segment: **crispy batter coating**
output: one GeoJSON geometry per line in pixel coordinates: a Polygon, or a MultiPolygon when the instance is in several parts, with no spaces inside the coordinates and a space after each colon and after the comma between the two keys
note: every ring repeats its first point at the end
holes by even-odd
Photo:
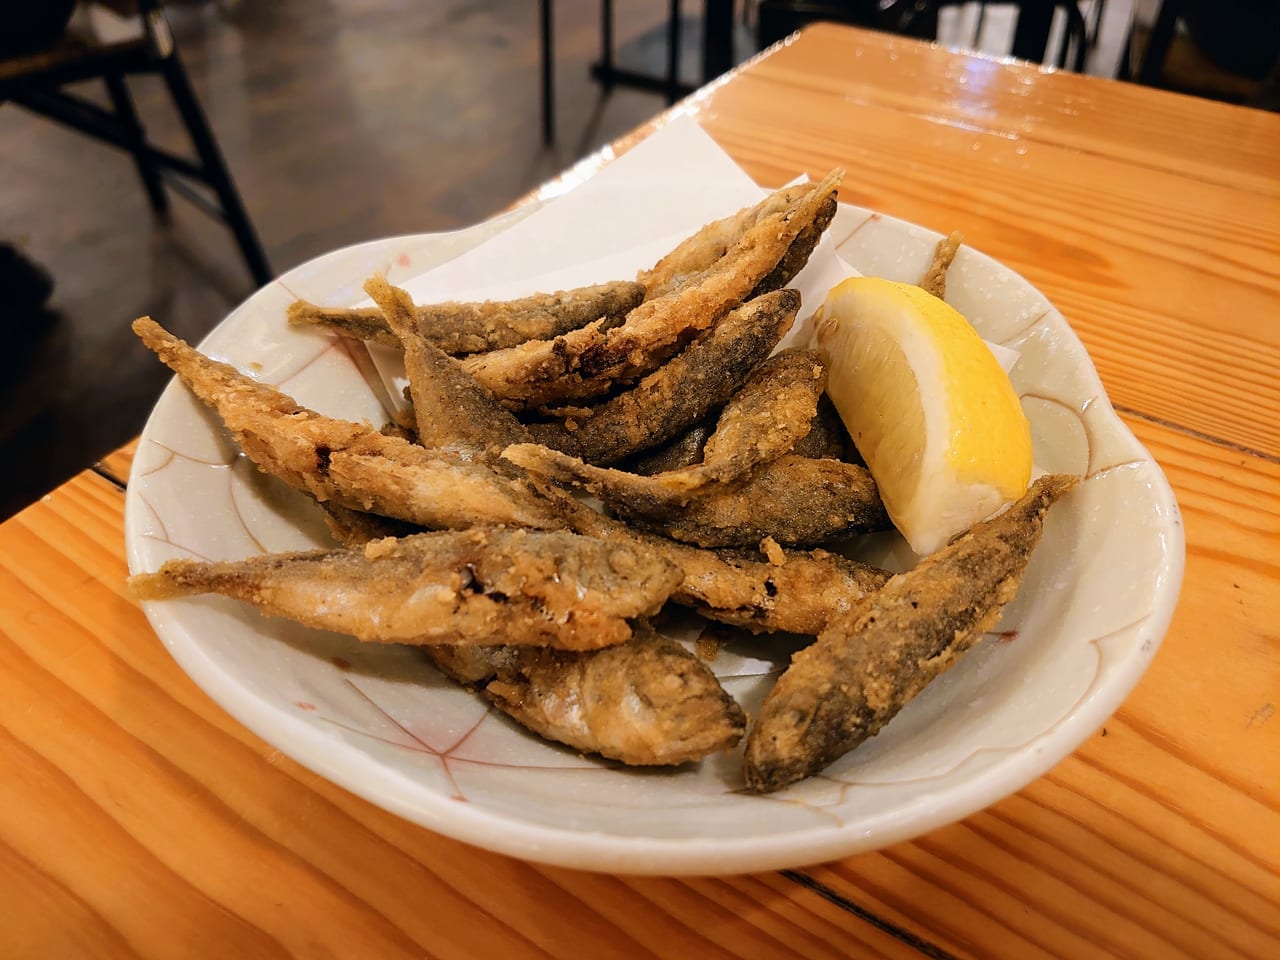
{"type": "Polygon", "coordinates": [[[635,386],[595,408],[590,416],[560,424],[530,424],[530,432],[536,441],[594,464],[611,464],[631,454],[661,444],[698,422],[711,410],[725,403],[790,329],[799,306],[799,295],[793,290],[782,290],[756,298],[719,320],[707,336],[695,342],[635,386]]]}
{"type": "Polygon", "coordinates": [[[889,520],[872,476],[864,467],[833,460],[784,455],[763,464],[737,483],[687,487],[663,482],[670,474],[644,476],[585,464],[580,460],[537,445],[516,445],[504,451],[504,457],[550,479],[578,486],[595,496],[626,521],[680,541],[703,547],[753,547],[767,537],[787,546],[814,546],[889,527],[889,520]]]}
{"type": "MultiPolygon", "coordinates": [[[[422,647],[425,654],[448,677],[478,689],[515,721],[549,739],[629,764],[670,765],[688,762],[736,745],[745,729],[745,718],[738,704],[723,691],[713,674],[683,646],[658,636],[644,620],[636,620],[631,640],[613,647],[569,653],[522,646],[439,644],[422,647]],[[618,710],[618,703],[638,703],[639,710],[618,710]]],[[[345,547],[356,547],[386,535],[385,519],[324,504],[335,538],[345,547]]]]}
{"type": "Polygon", "coordinates": [[[414,643],[490,643],[499,636],[509,645],[527,644],[586,650],[625,642],[632,634],[627,620],[656,612],[682,578],[677,567],[652,552],[632,544],[596,540],[561,531],[545,532],[479,527],[464,531],[447,531],[371,541],[362,548],[272,554],[234,562],[168,561],[158,572],[130,577],[130,590],[138,600],[152,600],[212,592],[250,603],[266,614],[286,617],[308,626],[350,634],[364,641],[414,643]]]}
{"type": "Polygon", "coordinates": [[[195,395],[217,412],[246,455],[265,472],[318,499],[415,523],[425,527],[458,529],[477,524],[504,523],[542,529],[563,527],[562,509],[519,478],[502,477],[483,465],[465,463],[427,450],[398,437],[384,435],[368,425],[326,417],[301,406],[276,389],[246,377],[229,365],[209,359],[147,318],[134,321],[133,330],[180,377],[195,395]]]}
{"type": "Polygon", "coordinates": [[[725,487],[717,486],[699,493],[681,509],[656,517],[632,511],[627,505],[608,500],[618,514],[633,523],[677,540],[703,547],[753,547],[767,538],[780,545],[798,548],[832,543],[860,534],[889,528],[890,522],[870,473],[863,467],[834,460],[784,455],[757,468],[742,482],[725,487]]]}
{"type": "Polygon", "coordinates": [[[597,651],[574,652],[524,648],[435,648],[430,653],[439,667],[457,680],[477,685],[487,698],[516,721],[543,736],[578,749],[634,765],[679,765],[735,746],[747,725],[742,708],[725,692],[709,669],[680,644],[656,635],[646,624],[636,623],[636,635],[629,642],[597,651]]]}
{"type": "Polygon", "coordinates": [[[946,274],[963,240],[962,233],[955,231],[937,243],[931,264],[919,284],[922,289],[941,299],[945,299],[946,285],[946,274]]]}
{"type": "MultiPolygon", "coordinates": [[[[809,184],[797,184],[775,191],[753,207],[746,208],[729,217],[709,223],[685,240],[649,270],[641,272],[638,277],[647,287],[647,300],[664,295],[687,284],[721,257],[752,227],[762,219],[784,209],[804,193],[809,184]]],[[[813,222],[799,233],[775,268],[757,284],[746,299],[785,287],[805,265],[837,211],[837,196],[832,192],[826,197],[813,222]]]]}
{"type": "Polygon", "coordinates": [[[625,459],[620,466],[629,472],[644,476],[648,476],[700,463],[706,442],[714,429],[714,420],[709,416],[667,443],[625,459]]]}
{"type": "Polygon", "coordinates": [[[390,537],[403,537],[426,531],[422,527],[403,521],[344,507],[332,501],[316,502],[322,511],[325,522],[333,539],[342,546],[362,545],[372,540],[390,537]]]}
{"type": "Polygon", "coordinates": [[[416,425],[417,442],[423,446],[461,452],[468,455],[484,457],[488,451],[531,440],[527,429],[466,371],[457,360],[417,333],[413,302],[407,292],[388,283],[383,275],[378,274],[366,281],[365,290],[381,310],[388,326],[398,338],[404,350],[404,360],[416,425]]]}
{"type": "Polygon", "coordinates": [[[588,509],[570,521],[574,530],[585,535],[637,544],[671,561],[683,571],[683,579],[670,598],[710,619],[746,628],[752,632],[781,632],[816,635],[860,598],[884,584],[890,575],[887,571],[819,549],[807,551],[785,551],[781,565],[762,558],[757,552],[704,549],[638,530],[588,509]]]}
{"type": "MultiPolygon", "coordinates": [[[[449,302],[415,307],[417,334],[450,355],[470,354],[511,347],[530,340],[550,339],[604,318],[607,324],[617,322],[644,299],[645,287],[636,281],[619,281],[511,300],[470,303],[449,302]]],[[[289,306],[288,318],[291,323],[319,325],[344,336],[400,347],[400,338],[387,327],[381,310],[374,308],[344,309],[318,306],[300,299],[289,306]]]]}
{"type": "Polygon", "coordinates": [[[704,449],[702,464],[665,475],[672,485],[698,489],[705,478],[727,483],[743,476],[752,469],[791,450],[810,430],[817,412],[818,400],[825,388],[826,370],[818,354],[812,350],[790,349],[771,357],[759,366],[743,386],[726,404],[704,449]]]}
{"type": "Polygon", "coordinates": [[[727,217],[708,223],[685,239],[648,270],[639,272],[637,278],[646,288],[648,299],[660,297],[684,286],[710,268],[742,239],[745,233],[764,219],[786,211],[804,197],[812,184],[801,183],[791,185],[772,192],[755,205],[744,208],[727,217]]]}
{"type": "MultiPolygon", "coordinates": [[[[761,363],[721,412],[715,431],[706,443],[702,462],[648,476],[583,463],[581,459],[535,444],[517,444],[507,448],[502,457],[530,470],[561,482],[576,484],[630,515],[658,519],[669,518],[693,499],[706,495],[707,485],[730,483],[789,450],[810,428],[825,381],[825,368],[815,352],[790,349],[761,363]]],[[[758,536],[746,543],[758,543],[758,536]]]]}
{"type": "Polygon", "coordinates": [[[715,621],[743,627],[754,633],[767,632],[819,634],[834,617],[841,615],[857,600],[880,587],[890,577],[886,571],[823,550],[785,551],[781,565],[751,554],[706,550],[657,537],[640,540],[680,566],[685,576],[671,598],[715,621]]]}
{"type": "Polygon", "coordinates": [[[552,340],[529,342],[512,348],[468,358],[464,363],[479,382],[510,405],[523,408],[544,406],[566,400],[599,396],[619,381],[633,380],[655,369],[695,333],[705,329],[738,304],[779,264],[795,237],[813,222],[840,178],[838,170],[820,184],[811,186],[794,204],[763,219],[745,232],[735,245],[694,280],[658,298],[647,300],[630,313],[622,324],[607,330],[593,324],[552,340]]]}
{"type": "Polygon", "coordinates": [[[824,392],[818,401],[817,408],[809,430],[792,448],[792,454],[818,459],[832,459],[855,463],[862,463],[844,424],[828,395],[824,392]]]}
{"type": "Polygon", "coordinates": [[[879,731],[904,705],[995,625],[1005,604],[1014,597],[1050,506],[1077,483],[1075,476],[1053,475],[1040,478],[1023,498],[994,519],[981,523],[909,571],[898,575],[832,622],[812,645],[797,653],[767,698],[748,740],[745,759],[746,787],[755,792],[773,791],[817,772],[879,731]]]}
{"type": "Polygon", "coordinates": [[[823,203],[812,223],[800,232],[774,270],[757,284],[749,297],[757,296],[770,291],[786,287],[805,266],[824,233],[834,218],[838,208],[836,195],[833,191],[823,203]]]}

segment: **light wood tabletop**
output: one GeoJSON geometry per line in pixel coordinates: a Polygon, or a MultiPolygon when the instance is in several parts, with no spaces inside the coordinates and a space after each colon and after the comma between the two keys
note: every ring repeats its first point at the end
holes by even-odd
{"type": "Polygon", "coordinates": [[[946,232],[961,227],[967,241],[1023,274],[1056,304],[1083,340],[1119,413],[1168,474],[1182,510],[1188,555],[1181,598],[1161,651],[1123,707],[1076,752],[1020,792],[965,820],[879,851],[805,869],[709,879],[627,878],[539,866],[473,848],[409,823],[335,786],[271,748],[225,714],[180,670],[126,594],[122,512],[132,450],[120,450],[0,527],[0,957],[225,957],[994,956],[1280,957],[1280,343],[1280,116],[986,58],[841,27],[818,26],[706,88],[682,105],[763,186],[843,165],[841,199],[946,232]]]}

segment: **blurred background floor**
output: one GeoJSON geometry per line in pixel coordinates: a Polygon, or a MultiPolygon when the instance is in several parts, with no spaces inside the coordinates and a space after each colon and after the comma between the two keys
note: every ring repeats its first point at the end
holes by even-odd
{"type": "MultiPolygon", "coordinates": [[[[337,247],[382,236],[453,229],[486,219],[581,156],[634,127],[665,106],[657,95],[618,89],[605,101],[587,73],[599,50],[598,0],[556,0],[557,145],[544,148],[541,137],[537,5],[527,0],[456,0],[418,4],[389,0],[223,0],[209,3],[173,2],[166,7],[182,57],[276,273],[337,247]]],[[[6,517],[136,434],[169,375],[135,340],[127,327],[134,317],[150,314],[187,339],[198,340],[254,289],[229,232],[177,198],[168,224],[153,217],[130,156],[9,105],[0,106],[0,242],[12,243],[53,275],[55,288],[45,311],[31,315],[0,298],[0,460],[8,466],[0,493],[0,518],[6,517]]],[[[150,137],[175,151],[190,152],[183,129],[158,79],[146,77],[130,85],[150,137]]],[[[615,28],[620,42],[661,24],[666,4],[617,3],[615,28]]],[[[82,92],[101,100],[91,84],[82,92]]]]}

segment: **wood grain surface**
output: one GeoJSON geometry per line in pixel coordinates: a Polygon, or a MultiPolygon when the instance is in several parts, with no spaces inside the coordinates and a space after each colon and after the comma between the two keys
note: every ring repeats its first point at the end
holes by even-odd
{"type": "Polygon", "coordinates": [[[1181,600],[1161,652],[1126,704],[1078,751],[1021,792],[961,822],[877,852],[802,870],[714,879],[623,878],[542,867],[474,849],[410,824],[347,793],[281,755],[224,714],[178,668],[124,593],[123,496],[131,450],[117,452],[0,528],[0,956],[752,957],[971,956],[1274,957],[1280,949],[1280,517],[1280,333],[1280,118],[1142,89],[994,62],[842,28],[816,27],[684,105],[763,184],[844,164],[843,199],[965,236],[1042,287],[1081,335],[1123,417],[1168,473],[1184,515],[1188,558],[1181,600]]]}

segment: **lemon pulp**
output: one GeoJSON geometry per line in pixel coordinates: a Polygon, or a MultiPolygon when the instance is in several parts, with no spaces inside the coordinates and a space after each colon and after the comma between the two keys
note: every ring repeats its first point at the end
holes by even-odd
{"type": "Polygon", "coordinates": [[[829,368],[828,392],[878,485],[889,516],[917,554],[928,554],[1026,491],[1033,467],[1029,424],[1007,375],[975,330],[956,309],[916,286],[863,276],[844,281],[830,290],[817,324],[818,345],[829,368]]]}

